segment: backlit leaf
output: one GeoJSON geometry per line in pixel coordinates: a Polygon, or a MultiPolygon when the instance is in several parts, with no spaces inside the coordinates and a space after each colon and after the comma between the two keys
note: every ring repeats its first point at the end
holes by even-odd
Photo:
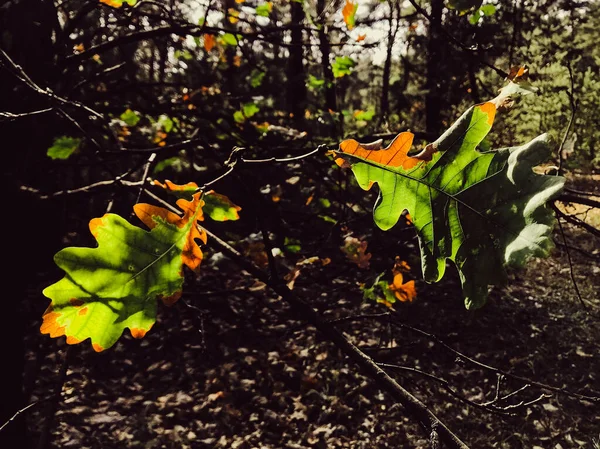
{"type": "Polygon", "coordinates": [[[436,141],[428,145],[416,156],[407,155],[413,140],[412,133],[400,133],[386,149],[381,149],[381,141],[365,144],[352,140],[342,142],[336,155],[338,164],[351,167],[360,186],[367,191],[376,182],[380,192],[374,208],[374,220],[381,229],[388,230],[396,224],[404,210],[408,210],[419,239],[424,277],[427,282],[438,282],[444,274],[447,260],[453,261],[459,271],[466,308],[480,307],[486,301],[489,285],[502,284],[506,280],[505,265],[522,266],[530,256],[546,256],[553,246],[549,236],[556,220],[545,204],[560,192],[564,183],[563,177],[537,175],[531,169],[549,156],[548,136],[543,135],[523,145],[486,152],[477,151],[477,147],[491,129],[497,108],[515,88],[509,85],[495,100],[471,107],[436,141]]]}
{"type": "Polygon", "coordinates": [[[114,8],[118,8],[122,7],[125,3],[129,5],[130,6],[134,6],[137,2],[137,0],[99,0],[99,2],[105,4],[114,8]]]}
{"type": "Polygon", "coordinates": [[[352,71],[351,69],[356,65],[355,61],[351,58],[347,56],[341,57],[336,57],[335,61],[332,65],[332,71],[335,78],[340,78],[347,75],[350,75],[352,71]]]}
{"type": "Polygon", "coordinates": [[[136,204],[133,209],[138,218],[152,230],[147,231],[133,225],[118,215],[108,214],[90,221],[89,229],[99,245],[95,248],[72,247],[63,249],[55,255],[55,262],[66,273],[64,278],[43,290],[43,294],[52,300],[43,317],[41,332],[54,337],[65,335],[69,344],[79,343],[89,338],[95,351],[101,351],[110,347],[118,340],[125,328],[129,328],[133,337],[141,338],[150,330],[156,319],[157,298],[168,304],[172,304],[180,297],[184,279],[183,266],[197,270],[202,260],[202,253],[196,240],[206,243],[206,233],[197,226],[197,221],[202,219],[202,207],[204,203],[200,198],[201,193],[196,193],[190,202],[182,198],[176,202],[184,215],[179,215],[160,207],[147,204],[136,204]]]}
{"type": "Polygon", "coordinates": [[[159,116],[158,123],[161,127],[166,133],[170,133],[174,125],[174,121],[168,116],[164,114],[163,114],[159,116]]]}
{"type": "Polygon", "coordinates": [[[260,111],[260,108],[254,103],[245,103],[243,106],[242,111],[244,115],[246,118],[250,118],[260,111]]]}
{"type": "MultiPolygon", "coordinates": [[[[205,192],[201,199],[204,200],[203,213],[209,216],[212,220],[219,221],[226,221],[230,220],[234,221],[239,219],[239,212],[241,208],[233,203],[227,196],[217,193],[213,190],[205,192]]],[[[153,184],[161,187],[168,191],[172,194],[179,198],[190,198],[194,193],[198,191],[198,185],[193,182],[182,185],[178,185],[166,179],[164,184],[154,179],[153,184]]]]}
{"type": "Polygon", "coordinates": [[[261,85],[266,74],[267,73],[256,69],[253,69],[250,76],[250,83],[251,87],[256,88],[260,86],[261,85]]]}
{"type": "Polygon", "coordinates": [[[130,109],[127,109],[126,111],[121,114],[120,119],[124,122],[129,126],[135,126],[140,120],[141,119],[139,115],[135,112],[130,109]]]}
{"type": "Polygon", "coordinates": [[[238,42],[238,36],[237,38],[234,34],[228,33],[224,33],[220,38],[223,43],[230,46],[237,46],[238,42]]]}
{"type": "Polygon", "coordinates": [[[351,30],[355,27],[355,16],[359,5],[351,0],[346,0],[344,7],[342,10],[342,15],[345,23],[348,29],[351,30]]]}
{"type": "Polygon", "coordinates": [[[400,272],[394,275],[393,282],[389,285],[389,289],[394,295],[397,300],[403,302],[412,302],[416,297],[416,293],[415,282],[412,280],[405,283],[403,281],[403,276],[400,272]]]}
{"type": "Polygon", "coordinates": [[[53,159],[61,159],[65,160],[69,158],[79,147],[81,143],[81,138],[66,137],[68,136],[62,136],[55,139],[52,146],[47,150],[47,156],[53,159]]]}
{"type": "Polygon", "coordinates": [[[229,8],[228,11],[228,19],[230,23],[234,24],[238,22],[239,20],[239,18],[240,12],[232,8],[229,8]]]}
{"type": "Polygon", "coordinates": [[[212,190],[205,193],[203,197],[205,204],[203,211],[207,215],[212,219],[216,221],[226,221],[230,220],[234,221],[239,219],[238,211],[242,208],[233,203],[227,196],[217,193],[212,190]]]}
{"type": "Polygon", "coordinates": [[[325,81],[324,79],[320,79],[316,77],[313,75],[309,74],[308,77],[308,85],[311,89],[315,90],[320,88],[325,85],[325,81]]]}
{"type": "Polygon", "coordinates": [[[372,108],[371,110],[365,111],[359,110],[355,111],[353,115],[356,120],[360,120],[369,121],[373,119],[375,112],[372,108]]]}
{"type": "Polygon", "coordinates": [[[204,48],[206,52],[210,52],[214,47],[216,42],[215,36],[212,34],[204,34],[203,37],[204,48]]]}
{"type": "Polygon", "coordinates": [[[273,7],[273,3],[271,2],[266,2],[257,6],[255,10],[257,15],[260,16],[265,17],[269,17],[269,15],[272,11],[273,7]]]}
{"type": "Polygon", "coordinates": [[[490,4],[486,4],[486,5],[481,6],[480,10],[485,16],[489,16],[493,15],[496,11],[496,7],[494,5],[490,4]]]}

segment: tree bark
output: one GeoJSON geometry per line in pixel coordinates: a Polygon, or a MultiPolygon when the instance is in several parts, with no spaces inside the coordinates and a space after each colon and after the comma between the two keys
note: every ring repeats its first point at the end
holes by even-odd
{"type": "Polygon", "coordinates": [[[384,63],[382,82],[381,103],[381,111],[379,123],[382,123],[388,116],[390,107],[389,104],[389,91],[391,70],[393,50],[395,40],[400,24],[398,17],[394,21],[395,13],[398,8],[398,3],[394,1],[395,2],[390,2],[390,14],[388,23],[389,27],[388,32],[386,59],[384,63]]]}
{"type": "Polygon", "coordinates": [[[304,53],[303,55],[302,29],[301,27],[305,18],[302,4],[297,2],[290,2],[291,14],[291,22],[293,26],[291,30],[291,45],[289,51],[289,57],[287,71],[287,108],[289,113],[293,114],[294,121],[297,126],[303,123],[306,104],[306,99],[307,95],[305,81],[305,74],[303,61],[304,53]]]}
{"type": "Polygon", "coordinates": [[[439,85],[441,77],[441,59],[443,40],[441,36],[442,14],[444,4],[442,0],[431,0],[431,6],[427,52],[427,78],[425,86],[427,92],[425,101],[426,105],[426,129],[428,133],[438,134],[441,128],[441,116],[442,102],[439,85]]]}
{"type": "Polygon", "coordinates": [[[329,109],[333,111],[337,111],[337,102],[334,78],[330,63],[331,47],[328,36],[328,30],[326,17],[324,17],[325,6],[325,0],[318,0],[317,5],[317,11],[318,17],[322,17],[318,34],[319,38],[319,46],[321,54],[321,63],[325,84],[325,108],[329,109]]]}

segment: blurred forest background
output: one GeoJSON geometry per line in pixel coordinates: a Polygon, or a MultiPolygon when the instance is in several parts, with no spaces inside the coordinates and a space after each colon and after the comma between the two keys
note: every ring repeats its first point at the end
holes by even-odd
{"type": "Polygon", "coordinates": [[[181,448],[428,447],[430,443],[406,413],[372,381],[355,371],[334,346],[324,342],[268,290],[209,244],[201,274],[188,280],[183,303],[160,312],[159,323],[141,343],[128,338],[106,353],[95,354],[85,344],[72,347],[39,334],[40,317],[49,303],[40,290],[63,276],[51,258],[63,246],[94,246],[87,223],[110,210],[131,220],[135,202],[173,201],[148,180],[209,183],[228,171],[226,162],[235,148],[246,159],[288,158],[324,150],[289,163],[248,163],[210,186],[241,206],[240,221],[207,224],[208,228],[261,267],[268,266],[262,232],[270,236],[281,278],[329,320],[355,313],[391,313],[405,325],[425,329],[423,335],[376,320],[346,323],[345,332],[371,355],[402,360],[398,377],[472,447],[533,448],[600,447],[598,327],[600,197],[600,2],[580,0],[277,0],[3,0],[0,7],[0,114],[5,209],[3,222],[8,267],[0,337],[4,370],[0,399],[0,425],[29,403],[33,405],[0,431],[1,448],[181,448]],[[556,142],[546,173],[560,167],[569,189],[556,205],[566,233],[556,233],[557,253],[547,261],[533,261],[528,271],[512,274],[510,286],[493,290],[489,304],[476,313],[464,310],[456,275],[435,286],[421,283],[418,247],[409,224],[384,233],[373,226],[371,210],[377,192],[365,192],[324,153],[349,137],[366,143],[382,137],[386,145],[399,131],[413,131],[416,150],[435,139],[469,106],[495,97],[513,67],[526,66],[539,94],[520,98],[511,111],[499,115],[483,150],[519,144],[547,131],[556,142]],[[417,281],[417,300],[392,306],[362,299],[364,290],[382,275],[388,279],[397,260],[412,267],[406,278],[417,281]],[[431,338],[434,334],[461,351],[504,371],[472,366],[431,338]]]}

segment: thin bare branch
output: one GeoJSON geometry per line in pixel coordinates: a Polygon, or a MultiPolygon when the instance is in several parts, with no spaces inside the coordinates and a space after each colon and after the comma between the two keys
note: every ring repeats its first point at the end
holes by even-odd
{"type": "Polygon", "coordinates": [[[570,251],[568,247],[566,238],[560,217],[557,217],[557,221],[561,235],[562,235],[568,262],[571,281],[578,299],[581,305],[586,309],[588,308],[583,299],[580,291],[575,277],[573,263],[571,257],[570,251]]]}

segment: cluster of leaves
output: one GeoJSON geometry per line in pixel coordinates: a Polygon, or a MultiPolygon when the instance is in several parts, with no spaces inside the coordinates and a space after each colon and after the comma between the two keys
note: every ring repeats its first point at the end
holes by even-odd
{"type": "Polygon", "coordinates": [[[391,283],[383,279],[386,273],[380,273],[370,287],[362,286],[363,295],[364,299],[372,300],[383,304],[388,308],[393,309],[396,302],[412,302],[417,296],[415,281],[412,280],[405,282],[403,273],[411,271],[411,269],[407,262],[400,259],[400,257],[396,257],[396,261],[392,270],[393,279],[391,283]]]}
{"type": "Polygon", "coordinates": [[[564,183],[564,178],[534,174],[532,168],[545,160],[549,154],[547,134],[520,146],[482,152],[477,149],[491,129],[498,106],[505,105],[510,96],[523,91],[523,86],[511,81],[494,100],[471,107],[438,139],[413,156],[409,155],[413,138],[410,132],[400,133],[387,148],[381,149],[382,140],[364,145],[352,139],[341,142],[339,151],[334,152],[337,165],[351,168],[360,187],[368,191],[376,182],[380,190],[374,209],[374,222],[384,231],[396,225],[404,209],[409,212],[419,239],[424,279],[429,282],[437,282],[444,276],[447,259],[455,263],[460,276],[466,308],[478,308],[486,302],[488,286],[502,284],[506,279],[505,266],[523,266],[530,256],[546,256],[552,246],[550,234],[554,224],[554,215],[544,204],[559,193],[564,183]]]}
{"type": "Polygon", "coordinates": [[[101,351],[112,346],[127,327],[134,338],[141,338],[150,330],[156,319],[157,300],[161,299],[166,305],[173,305],[181,296],[184,279],[183,266],[193,271],[198,270],[203,257],[198,241],[206,244],[207,234],[197,223],[204,219],[204,212],[216,221],[236,220],[240,209],[226,197],[212,192],[196,192],[198,186],[192,183],[181,187],[166,180],[165,184],[155,183],[183,198],[176,201],[181,214],[148,204],[135,204],[134,213],[151,231],[146,231],[131,224],[119,215],[108,214],[90,221],[90,231],[98,243],[97,248],[66,248],[55,255],[55,263],[67,273],[64,278],[42,292],[53,301],[44,314],[41,331],[53,337],[66,336],[68,344],[75,344],[89,338],[95,351],[101,351]]]}
{"type": "MultiPolygon", "coordinates": [[[[417,154],[409,154],[414,136],[408,132],[400,133],[387,148],[382,149],[382,140],[364,145],[352,139],[343,141],[333,155],[338,166],[351,168],[360,187],[368,191],[376,182],[381,190],[373,211],[376,226],[387,231],[407,212],[419,238],[423,275],[426,282],[437,282],[443,277],[448,259],[455,264],[460,276],[466,308],[477,308],[485,303],[489,286],[504,283],[506,265],[522,266],[530,256],[545,256],[553,245],[549,237],[555,220],[546,203],[561,191],[564,178],[537,174],[531,169],[548,157],[547,135],[543,135],[523,145],[491,151],[479,151],[478,147],[492,128],[497,108],[509,104],[511,96],[532,89],[526,82],[518,83],[524,73],[521,69],[495,99],[469,108],[441,137],[417,154]]],[[[53,301],[44,315],[41,331],[53,337],[64,335],[71,344],[90,338],[95,350],[100,351],[113,345],[127,327],[136,338],[143,337],[155,322],[157,298],[170,305],[178,300],[183,287],[183,267],[197,270],[203,258],[198,242],[206,243],[206,233],[198,224],[206,214],[217,221],[237,220],[239,208],[226,197],[212,192],[200,193],[195,182],[180,186],[168,181],[155,183],[179,197],[180,214],[150,204],[135,204],[134,213],[151,231],[135,227],[118,215],[110,214],[90,221],[90,230],[98,243],[98,248],[66,248],[55,255],[55,261],[66,273],[64,278],[43,291],[53,301]]],[[[404,282],[403,272],[408,270],[407,264],[397,260],[391,284],[378,277],[370,288],[363,288],[365,298],[378,300],[389,307],[397,301],[412,301],[416,295],[414,281],[404,282]]],[[[365,242],[349,235],[342,248],[349,260],[363,268],[368,268],[370,257],[365,242]]],[[[126,112],[123,120],[134,125],[134,116],[126,112]]],[[[242,116],[254,115],[249,106],[242,116]]]]}

